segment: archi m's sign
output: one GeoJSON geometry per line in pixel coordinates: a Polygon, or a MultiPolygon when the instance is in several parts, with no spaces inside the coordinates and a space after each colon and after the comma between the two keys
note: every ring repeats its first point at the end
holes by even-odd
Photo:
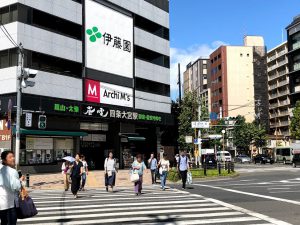
{"type": "Polygon", "coordinates": [[[128,107],[133,107],[133,89],[116,85],[106,83],[87,79],[85,81],[85,101],[90,102],[106,104],[113,105],[128,107]]]}

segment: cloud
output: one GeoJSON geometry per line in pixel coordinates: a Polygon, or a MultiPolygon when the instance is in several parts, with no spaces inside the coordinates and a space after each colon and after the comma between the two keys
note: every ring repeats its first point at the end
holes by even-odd
{"type": "Polygon", "coordinates": [[[210,44],[203,44],[190,46],[189,48],[185,49],[173,48],[171,47],[170,51],[171,63],[170,67],[171,75],[170,73],[171,78],[170,82],[171,88],[171,97],[174,101],[178,96],[178,87],[177,83],[178,79],[178,63],[180,63],[181,76],[181,80],[183,84],[183,73],[186,69],[186,65],[191,62],[192,62],[201,57],[203,58],[207,57],[217,48],[222,45],[227,45],[227,44],[221,41],[215,41],[210,44]]]}

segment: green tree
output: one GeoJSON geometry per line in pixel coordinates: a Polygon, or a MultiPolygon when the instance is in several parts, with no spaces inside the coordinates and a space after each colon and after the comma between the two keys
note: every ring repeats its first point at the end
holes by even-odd
{"type": "Polygon", "coordinates": [[[294,109],[293,110],[293,117],[291,119],[290,132],[291,130],[291,137],[296,140],[299,140],[300,138],[300,101],[297,101],[294,109]]]}
{"type": "Polygon", "coordinates": [[[185,93],[184,97],[182,100],[180,107],[180,113],[178,118],[179,128],[178,126],[179,134],[178,142],[180,149],[191,149],[193,148],[193,144],[187,144],[185,141],[185,136],[194,136],[194,130],[191,126],[191,122],[194,121],[198,120],[197,112],[198,108],[199,101],[197,97],[195,92],[187,92],[189,93],[185,93]]]}

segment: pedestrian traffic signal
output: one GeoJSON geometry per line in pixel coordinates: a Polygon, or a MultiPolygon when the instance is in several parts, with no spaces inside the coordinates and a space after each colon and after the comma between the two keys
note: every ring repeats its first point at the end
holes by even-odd
{"type": "Polygon", "coordinates": [[[46,121],[47,119],[45,115],[41,115],[39,116],[38,127],[40,129],[46,129],[46,121]]]}
{"type": "Polygon", "coordinates": [[[38,72],[37,70],[29,69],[30,68],[25,68],[23,71],[21,78],[22,79],[21,84],[23,88],[29,87],[33,87],[35,84],[35,82],[33,81],[27,80],[30,78],[35,78],[38,72]]]}

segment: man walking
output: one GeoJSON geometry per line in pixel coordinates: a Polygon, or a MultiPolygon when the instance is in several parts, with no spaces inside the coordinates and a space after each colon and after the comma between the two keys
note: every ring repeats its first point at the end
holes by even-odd
{"type": "Polygon", "coordinates": [[[152,184],[156,184],[156,180],[157,168],[157,160],[154,156],[154,153],[151,153],[150,159],[148,160],[148,164],[150,168],[151,172],[152,182],[152,184]]]}
{"type": "Polygon", "coordinates": [[[20,179],[18,173],[14,168],[15,166],[15,157],[13,151],[4,151],[1,155],[2,164],[0,164],[0,211],[1,225],[16,225],[17,221],[17,218],[15,204],[15,200],[16,194],[20,191],[21,187],[21,181],[25,179],[23,175],[20,179]]]}
{"type": "Polygon", "coordinates": [[[184,189],[186,188],[187,174],[187,173],[189,169],[189,161],[187,156],[187,152],[186,151],[182,151],[180,156],[179,159],[178,163],[177,168],[180,174],[182,181],[182,189],[184,189]]]}

